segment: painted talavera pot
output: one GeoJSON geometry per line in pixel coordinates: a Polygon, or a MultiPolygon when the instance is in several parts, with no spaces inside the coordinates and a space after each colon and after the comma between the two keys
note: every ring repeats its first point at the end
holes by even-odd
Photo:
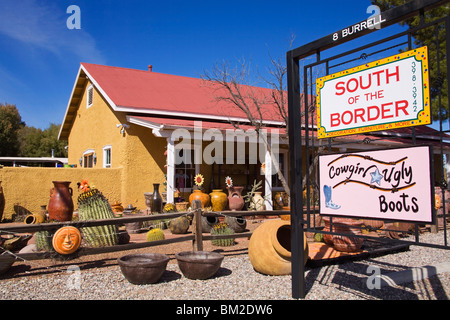
{"type": "Polygon", "coordinates": [[[226,208],[228,200],[226,193],[223,192],[222,189],[214,189],[210,194],[211,203],[213,211],[224,211],[226,208]]]}
{"type": "Polygon", "coordinates": [[[197,189],[198,190],[193,190],[193,192],[189,197],[189,202],[192,207],[192,201],[196,200],[200,200],[202,208],[205,208],[209,206],[210,204],[210,196],[202,191],[197,189]]]}
{"type": "Polygon", "coordinates": [[[69,186],[71,181],[53,181],[54,186],[51,190],[51,194],[49,202],[48,207],[49,220],[66,221],[71,221],[73,213],[74,207],[72,196],[73,190],[69,186]]]}
{"type": "MultiPolygon", "coordinates": [[[[258,272],[268,275],[291,275],[291,226],[288,221],[278,220],[269,220],[255,229],[250,239],[248,250],[249,257],[253,267],[258,272]]],[[[304,234],[304,244],[303,248],[304,252],[304,259],[303,264],[307,262],[309,251],[306,236],[304,234]]]]}
{"type": "Polygon", "coordinates": [[[233,211],[241,211],[244,205],[244,200],[242,197],[243,186],[237,186],[235,187],[228,187],[228,199],[229,209],[233,211]]]}

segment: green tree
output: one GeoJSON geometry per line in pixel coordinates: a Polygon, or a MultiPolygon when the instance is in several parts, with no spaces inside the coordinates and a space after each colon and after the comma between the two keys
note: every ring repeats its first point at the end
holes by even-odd
{"type": "MultiPolygon", "coordinates": [[[[439,120],[439,99],[441,102],[442,108],[441,115],[442,119],[446,119],[450,117],[448,109],[448,97],[447,66],[446,37],[445,23],[436,26],[420,29],[414,36],[414,43],[417,47],[424,46],[428,46],[429,56],[430,82],[430,90],[433,120],[439,120]],[[439,60],[438,58],[439,51],[439,60]]],[[[447,17],[450,13],[450,5],[447,4],[442,6],[434,8],[424,13],[424,24],[441,18],[447,17]]],[[[410,0],[372,0],[372,3],[380,7],[381,12],[407,3],[410,0]]],[[[422,19],[418,15],[399,23],[402,25],[406,25],[412,28],[419,27],[422,19]]]]}
{"type": "Polygon", "coordinates": [[[0,156],[17,156],[19,149],[19,140],[18,136],[19,132],[26,124],[23,122],[16,106],[6,103],[4,104],[0,103],[0,156]]]}
{"type": "Polygon", "coordinates": [[[55,157],[67,157],[67,152],[65,148],[67,141],[58,141],[59,125],[51,124],[48,128],[44,130],[26,126],[20,130],[19,138],[20,146],[20,150],[19,155],[25,157],[50,157],[52,154],[52,150],[55,157]]]}

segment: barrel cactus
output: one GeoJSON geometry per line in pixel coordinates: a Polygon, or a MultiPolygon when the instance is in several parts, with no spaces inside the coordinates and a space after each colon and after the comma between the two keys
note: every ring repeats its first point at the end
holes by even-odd
{"type": "MultiPolygon", "coordinates": [[[[102,193],[97,188],[89,188],[88,190],[80,194],[78,198],[79,221],[97,220],[100,219],[114,219],[114,214],[110,205],[102,193]]],[[[84,240],[88,246],[95,247],[112,246],[118,244],[118,229],[117,225],[100,225],[102,226],[85,227],[81,228],[84,240]]]]}
{"type": "MultiPolygon", "coordinates": [[[[215,224],[211,230],[211,235],[233,235],[234,231],[229,227],[227,223],[219,223],[215,224]]],[[[212,244],[216,246],[229,246],[234,245],[234,242],[235,238],[228,238],[226,239],[216,239],[212,240],[212,244]]]]}
{"type": "Polygon", "coordinates": [[[54,230],[50,231],[47,230],[43,231],[39,231],[34,234],[36,247],[39,251],[44,251],[48,252],[55,251],[53,248],[52,241],[54,230]]]}
{"type": "Polygon", "coordinates": [[[165,235],[163,231],[159,228],[154,228],[148,231],[146,236],[148,242],[155,241],[163,240],[165,239],[165,235]]]}

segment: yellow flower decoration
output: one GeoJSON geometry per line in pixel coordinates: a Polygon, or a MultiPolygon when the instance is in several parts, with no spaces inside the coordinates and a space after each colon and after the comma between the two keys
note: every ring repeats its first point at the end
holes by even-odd
{"type": "Polygon", "coordinates": [[[204,182],[204,178],[202,174],[198,174],[194,177],[194,181],[197,186],[202,186],[202,185],[204,182]]]}

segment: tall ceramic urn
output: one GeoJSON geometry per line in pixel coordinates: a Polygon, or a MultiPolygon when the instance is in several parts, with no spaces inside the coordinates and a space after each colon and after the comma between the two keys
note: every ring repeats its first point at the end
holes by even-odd
{"type": "Polygon", "coordinates": [[[73,191],[71,187],[69,187],[71,181],[53,181],[54,186],[51,190],[50,198],[47,210],[49,215],[49,220],[66,221],[71,221],[74,209],[74,206],[72,198],[73,191]]]}

